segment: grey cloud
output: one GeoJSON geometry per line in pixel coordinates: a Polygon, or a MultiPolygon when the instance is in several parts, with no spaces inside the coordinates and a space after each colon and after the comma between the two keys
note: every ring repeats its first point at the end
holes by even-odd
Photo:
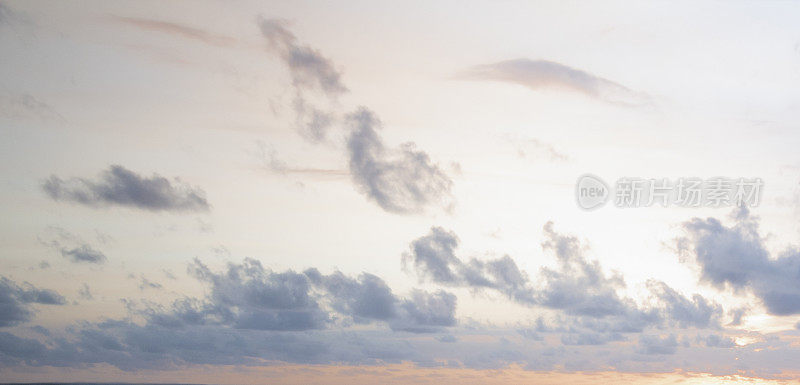
{"type": "Polygon", "coordinates": [[[46,289],[39,289],[28,283],[24,283],[19,285],[5,277],[0,277],[0,327],[13,326],[30,320],[33,316],[34,310],[30,304],[59,305],[64,305],[66,302],[65,298],[54,291],[46,289]]]}
{"type": "Polygon", "coordinates": [[[190,266],[190,274],[197,279],[210,285],[210,293],[198,309],[184,302],[176,314],[181,320],[198,319],[205,323],[219,323],[245,329],[272,330],[298,330],[321,329],[328,321],[328,315],[320,307],[316,300],[312,295],[310,283],[305,275],[291,271],[276,273],[263,268],[257,260],[246,259],[243,264],[228,264],[227,271],[220,273],[215,273],[197,260],[190,266]]]}
{"type": "Polygon", "coordinates": [[[670,336],[644,335],[640,336],[639,341],[639,347],[638,352],[643,354],[652,355],[670,355],[676,353],[678,345],[677,337],[673,334],[668,335],[670,336]]]}
{"type": "Polygon", "coordinates": [[[419,290],[414,290],[411,294],[410,298],[402,300],[399,307],[399,316],[390,323],[391,329],[419,333],[430,333],[439,331],[444,327],[456,326],[455,312],[457,299],[455,295],[441,290],[434,293],[430,293],[419,290]]]}
{"type": "Polygon", "coordinates": [[[329,129],[334,123],[335,117],[332,112],[323,110],[312,104],[298,94],[293,101],[293,108],[295,112],[295,123],[300,134],[310,142],[315,143],[323,141],[326,137],[329,129]]]}
{"type": "Polygon", "coordinates": [[[717,335],[719,334],[711,334],[702,339],[707,347],[718,348],[731,348],[736,346],[734,340],[728,337],[717,335]]]}
{"type": "Polygon", "coordinates": [[[800,314],[800,251],[796,249],[788,249],[775,258],[771,258],[759,233],[757,218],[750,215],[748,210],[742,206],[735,214],[733,218],[735,222],[732,226],[725,226],[718,219],[712,218],[703,219],[695,218],[682,224],[687,234],[677,240],[679,251],[685,255],[691,256],[701,269],[701,281],[708,283],[720,290],[730,289],[735,292],[750,291],[763,302],[769,313],[776,315],[800,314]]]}
{"type": "MultiPolygon", "coordinates": [[[[400,214],[419,213],[429,206],[440,205],[448,209],[452,207],[451,189],[453,181],[438,165],[432,162],[428,154],[416,148],[413,143],[404,143],[398,149],[387,148],[377,131],[381,121],[370,111],[363,107],[345,116],[345,134],[350,173],[353,181],[359,191],[386,211],[400,214]]],[[[300,43],[285,20],[262,18],[257,21],[261,32],[289,70],[295,94],[293,101],[296,128],[303,137],[313,143],[324,142],[331,127],[338,123],[336,113],[323,109],[308,99],[309,92],[317,93],[328,99],[329,104],[336,104],[337,98],[348,90],[341,79],[341,75],[332,62],[315,49],[300,43]]],[[[274,154],[270,154],[269,167],[284,174],[287,170],[286,165],[275,161],[274,154]]]]}
{"type": "Polygon", "coordinates": [[[456,324],[455,316],[456,296],[443,291],[432,293],[414,289],[408,299],[396,296],[381,278],[367,273],[361,274],[358,279],[350,278],[339,272],[328,275],[322,275],[315,269],[309,269],[305,273],[315,286],[324,290],[323,294],[330,299],[333,309],[341,314],[351,316],[356,323],[364,323],[376,320],[387,322],[391,329],[419,333],[431,333],[456,324]]]}
{"type": "Polygon", "coordinates": [[[157,290],[162,288],[163,287],[160,283],[151,281],[145,277],[144,276],[140,276],[140,282],[139,286],[140,290],[151,289],[155,289],[157,290]]]}
{"type": "Polygon", "coordinates": [[[334,66],[330,60],[326,58],[318,51],[308,46],[301,46],[296,37],[287,27],[288,23],[284,20],[276,19],[268,19],[261,17],[258,22],[262,33],[268,40],[273,49],[277,51],[291,72],[293,83],[296,87],[318,89],[330,95],[337,95],[347,91],[341,80],[341,74],[334,66]]]}
{"type": "MultiPolygon", "coordinates": [[[[62,116],[49,104],[29,94],[23,94],[5,93],[0,95],[0,117],[16,119],[62,120],[62,116]]],[[[0,17],[2,17],[3,10],[0,8],[0,17]]]]}
{"type": "Polygon", "coordinates": [[[749,307],[741,307],[739,308],[731,309],[728,314],[732,317],[732,321],[729,324],[729,326],[738,326],[742,325],[743,319],[749,311],[749,307]]]}
{"type": "Polygon", "coordinates": [[[669,325],[681,328],[694,327],[701,328],[718,327],[722,310],[721,306],[698,295],[688,299],[662,282],[652,281],[648,286],[655,301],[648,307],[639,306],[631,299],[618,296],[617,290],[626,286],[622,276],[604,274],[598,261],[588,261],[583,255],[584,249],[576,237],[557,233],[549,221],[543,228],[545,239],[542,245],[544,250],[553,252],[558,263],[556,268],[542,267],[534,281],[508,256],[483,261],[473,258],[467,261],[460,259],[455,254],[459,241],[454,233],[438,227],[432,227],[429,233],[411,242],[408,252],[403,254],[403,265],[414,270],[420,279],[452,287],[465,287],[474,290],[494,290],[525,306],[537,306],[562,311],[571,318],[571,324],[575,329],[563,339],[569,344],[584,344],[614,340],[619,333],[640,332],[648,327],[669,325]]]}
{"type": "Polygon", "coordinates": [[[79,237],[61,228],[52,226],[47,229],[47,234],[39,238],[40,242],[45,245],[51,247],[59,253],[62,257],[66,258],[75,263],[87,263],[100,264],[104,263],[107,259],[106,255],[85,242],[79,237]]]}
{"type": "Polygon", "coordinates": [[[653,294],[664,304],[669,319],[673,321],[681,328],[690,327],[704,328],[718,326],[720,317],[722,316],[723,310],[719,304],[711,302],[696,293],[691,300],[688,299],[671,288],[666,283],[659,281],[651,280],[647,282],[649,290],[653,294]]]}
{"type": "Polygon", "coordinates": [[[579,69],[574,68],[556,62],[544,60],[514,59],[490,64],[475,66],[461,73],[460,78],[470,80],[479,80],[502,81],[521,85],[535,90],[549,88],[559,88],[578,92],[603,101],[611,103],[634,106],[643,105],[650,102],[650,98],[645,94],[634,91],[622,85],[579,69]]]}
{"type": "Polygon", "coordinates": [[[150,323],[164,327],[183,327],[193,325],[215,325],[254,330],[297,331],[326,329],[340,320],[346,319],[359,324],[382,322],[393,329],[420,333],[440,331],[444,327],[455,325],[456,296],[443,292],[429,293],[414,290],[409,298],[397,297],[380,277],[365,273],[356,278],[350,277],[338,272],[326,275],[313,268],[301,273],[292,271],[276,272],[264,268],[257,260],[247,259],[241,264],[229,264],[224,272],[214,272],[197,260],[189,267],[190,275],[205,283],[209,289],[208,293],[203,299],[185,298],[175,301],[170,308],[164,309],[157,306],[150,306],[140,311],[150,323]]]}
{"type": "Polygon", "coordinates": [[[325,140],[329,129],[333,125],[335,117],[333,112],[324,110],[308,100],[308,92],[319,92],[333,102],[342,94],[347,92],[347,87],[342,83],[340,71],[336,69],[331,61],[323,56],[319,51],[309,46],[301,45],[295,35],[288,28],[288,24],[285,20],[275,19],[267,19],[262,17],[257,21],[263,35],[268,41],[272,50],[278,55],[289,70],[295,94],[293,102],[293,107],[295,114],[295,125],[301,135],[312,143],[316,143],[325,140]]]}
{"type": "Polygon", "coordinates": [[[139,175],[119,165],[112,165],[109,169],[103,172],[98,180],[92,180],[84,178],[72,178],[64,180],[54,175],[45,181],[42,186],[43,190],[54,200],[71,202],[94,207],[102,207],[114,205],[132,207],[150,211],[207,211],[210,207],[205,197],[204,191],[183,182],[178,179],[171,181],[156,174],[148,178],[139,175]]]}
{"type": "Polygon", "coordinates": [[[107,259],[105,255],[89,246],[84,244],[74,248],[69,249],[61,248],[60,252],[63,256],[75,262],[102,263],[107,259]]]}
{"type": "Polygon", "coordinates": [[[377,131],[381,123],[374,114],[365,108],[361,108],[356,112],[349,115],[347,120],[352,127],[347,137],[347,147],[349,155],[349,167],[354,182],[360,191],[387,211],[397,213],[417,213],[423,211],[426,207],[437,204],[445,206],[450,205],[452,181],[447,174],[431,161],[427,153],[417,150],[413,143],[405,143],[397,150],[387,149],[377,131]]]}
{"type": "Polygon", "coordinates": [[[88,285],[89,284],[83,283],[79,290],[79,297],[84,300],[93,300],[94,298],[88,285]]]}

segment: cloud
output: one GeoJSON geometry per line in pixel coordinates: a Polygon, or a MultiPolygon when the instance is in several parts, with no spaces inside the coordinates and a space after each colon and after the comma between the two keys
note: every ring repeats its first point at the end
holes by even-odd
{"type": "MultiPolygon", "coordinates": [[[[311,102],[308,97],[309,92],[320,95],[328,99],[329,104],[335,104],[339,96],[348,91],[342,80],[341,73],[328,58],[312,47],[299,43],[293,32],[289,30],[287,21],[279,19],[269,19],[260,17],[258,24],[271,49],[287,67],[290,73],[295,94],[292,105],[295,112],[295,126],[302,137],[315,144],[325,140],[331,127],[344,122],[349,169],[353,181],[359,191],[388,212],[404,214],[423,212],[426,207],[439,204],[449,210],[452,206],[452,180],[425,152],[417,149],[413,143],[404,143],[397,149],[387,148],[377,131],[381,123],[374,113],[363,107],[345,116],[341,123],[334,110],[321,108],[318,103],[311,102]]],[[[271,170],[283,173],[289,171],[284,164],[276,160],[273,152],[263,156],[271,170]]]]}
{"type": "Polygon", "coordinates": [[[677,337],[673,334],[667,336],[647,335],[640,336],[639,341],[639,347],[638,352],[643,354],[652,355],[670,355],[676,353],[678,345],[677,337]]]}
{"type": "Polygon", "coordinates": [[[47,229],[46,234],[39,237],[39,241],[43,244],[52,248],[58,252],[62,257],[66,258],[75,263],[87,263],[100,264],[104,263],[107,259],[106,255],[92,246],[86,243],[79,237],[69,232],[62,228],[52,226],[47,229]]]}
{"type": "Polygon", "coordinates": [[[317,50],[309,46],[300,44],[294,34],[288,28],[288,22],[280,19],[270,19],[259,17],[258,24],[263,36],[268,40],[271,51],[276,53],[289,70],[295,94],[292,104],[295,114],[295,124],[299,133],[310,142],[315,143],[325,140],[329,129],[334,123],[336,119],[334,112],[325,110],[309,100],[308,93],[318,93],[327,98],[329,104],[334,103],[340,95],[348,91],[341,78],[341,73],[330,60],[326,58],[317,50]]]}
{"type": "Polygon", "coordinates": [[[72,178],[64,180],[57,176],[53,175],[44,182],[42,187],[46,194],[56,201],[64,201],[76,203],[92,207],[105,207],[113,205],[131,207],[151,211],[173,211],[177,212],[192,211],[208,211],[210,207],[202,189],[189,185],[176,178],[172,181],[155,174],[149,178],[141,176],[119,165],[112,165],[109,169],[103,172],[97,181],[84,178],[72,178]]]}
{"type": "Polygon", "coordinates": [[[610,103],[634,106],[644,105],[650,103],[650,98],[645,94],[631,90],[620,84],[597,76],[582,70],[570,67],[556,62],[544,60],[514,59],[490,64],[475,66],[459,74],[459,78],[469,80],[479,80],[502,81],[521,85],[535,90],[556,88],[577,92],[610,103]]]}
{"type": "Polygon", "coordinates": [[[455,326],[456,297],[443,291],[432,293],[414,290],[409,298],[397,297],[381,278],[366,272],[355,278],[336,272],[326,275],[313,268],[300,273],[292,271],[276,272],[264,268],[257,260],[247,259],[241,264],[228,264],[223,272],[214,272],[197,259],[189,267],[190,275],[207,285],[210,292],[203,298],[185,298],[175,301],[170,308],[148,307],[140,311],[153,324],[168,327],[183,327],[189,325],[220,325],[240,329],[286,331],[320,330],[344,321],[360,324],[383,323],[392,329],[420,333],[438,332],[444,327],[455,326]]]}
{"type": "Polygon", "coordinates": [[[257,21],[263,35],[269,41],[271,48],[275,49],[281,58],[290,70],[294,86],[303,89],[316,89],[334,97],[347,91],[341,80],[341,73],[336,69],[331,61],[323,56],[319,51],[311,47],[302,45],[298,42],[296,37],[287,27],[288,23],[284,20],[276,19],[267,19],[262,17],[257,21]]]}
{"type": "Polygon", "coordinates": [[[0,327],[4,327],[13,326],[31,320],[34,312],[30,304],[59,305],[64,305],[66,302],[65,298],[54,291],[47,289],[40,289],[35,287],[27,282],[19,285],[7,278],[0,276],[0,327]]]}
{"type": "Polygon", "coordinates": [[[800,251],[793,247],[781,253],[777,258],[772,258],[766,249],[758,228],[758,219],[750,214],[743,206],[734,213],[732,226],[726,226],[716,218],[699,219],[695,218],[682,224],[686,234],[677,240],[678,250],[685,256],[691,257],[700,267],[700,281],[707,283],[720,290],[730,289],[737,293],[749,291],[762,301],[770,314],[779,315],[800,314],[800,251]]]}
{"type": "MultiPolygon", "coordinates": [[[[23,94],[5,93],[0,95],[0,117],[4,117],[14,119],[27,119],[50,120],[62,120],[63,118],[51,105],[29,94],[23,94]]],[[[3,11],[0,7],[0,18],[3,11]]]]}
{"type": "Polygon", "coordinates": [[[79,290],[79,297],[84,300],[92,300],[95,298],[94,297],[91,292],[90,288],[87,283],[83,283],[79,290]]]}
{"type": "Polygon", "coordinates": [[[237,44],[237,40],[231,37],[214,33],[201,29],[181,24],[144,18],[116,16],[110,16],[111,20],[135,27],[144,30],[158,32],[178,36],[189,39],[194,40],[210,45],[224,47],[232,46],[237,44]]]}
{"type": "Polygon", "coordinates": [[[625,287],[624,279],[617,274],[609,276],[603,273],[599,262],[587,260],[583,255],[585,249],[574,236],[562,235],[555,231],[552,222],[548,222],[543,229],[545,240],[542,245],[544,250],[553,252],[558,263],[556,268],[543,267],[533,280],[508,256],[483,261],[475,258],[465,261],[455,255],[459,240],[455,233],[434,226],[429,233],[411,242],[408,252],[403,254],[402,261],[405,268],[413,268],[420,279],[452,287],[465,287],[474,291],[493,290],[524,306],[545,308],[562,311],[571,318],[573,335],[565,337],[565,341],[574,344],[616,340],[620,333],[639,332],[649,327],[664,326],[708,328],[718,326],[723,307],[695,293],[690,300],[661,281],[649,281],[648,286],[654,302],[648,306],[639,305],[631,299],[619,296],[617,290],[625,287]]]}
{"type": "Polygon", "coordinates": [[[417,150],[413,143],[405,143],[397,150],[386,149],[377,131],[381,123],[374,114],[365,108],[361,108],[356,112],[349,115],[347,120],[352,127],[347,137],[347,147],[349,155],[349,167],[354,182],[359,190],[385,210],[394,213],[420,213],[428,206],[435,205],[451,206],[451,190],[453,182],[446,173],[431,161],[427,153],[417,150]]]}
{"type": "Polygon", "coordinates": [[[691,300],[678,293],[663,282],[650,279],[647,283],[650,292],[658,298],[666,307],[666,311],[669,315],[669,319],[673,321],[681,328],[692,327],[702,328],[713,327],[719,325],[719,320],[723,313],[723,309],[719,304],[711,302],[696,293],[691,300]]]}

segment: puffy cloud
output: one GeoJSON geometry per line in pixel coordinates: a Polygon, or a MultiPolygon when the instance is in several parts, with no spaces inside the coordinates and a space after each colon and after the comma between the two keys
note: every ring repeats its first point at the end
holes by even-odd
{"type": "Polygon", "coordinates": [[[735,292],[750,291],[763,302],[769,313],[777,315],[788,315],[800,313],[800,251],[796,249],[787,249],[776,258],[772,258],[764,246],[763,239],[759,233],[757,218],[750,215],[748,210],[743,207],[734,213],[734,224],[728,227],[716,218],[699,219],[695,218],[682,224],[687,234],[676,241],[680,252],[693,258],[700,268],[700,280],[710,284],[720,290],[730,289],[735,292]]]}
{"type": "Polygon", "coordinates": [[[539,307],[562,311],[569,317],[573,329],[563,340],[570,344],[590,344],[617,340],[620,333],[640,332],[648,327],[669,325],[681,328],[695,327],[699,328],[718,327],[722,311],[722,306],[696,294],[689,299],[662,282],[652,281],[647,284],[654,301],[650,306],[639,305],[631,299],[619,296],[617,290],[625,287],[624,279],[617,274],[605,275],[598,261],[590,261],[583,256],[584,249],[576,237],[555,232],[552,222],[548,222],[543,229],[545,240],[541,246],[554,254],[558,263],[556,268],[542,267],[536,279],[532,279],[508,256],[487,260],[470,259],[466,262],[455,255],[459,240],[455,233],[434,226],[429,233],[411,242],[409,249],[402,257],[403,266],[414,270],[421,280],[453,287],[465,287],[474,290],[493,290],[524,306],[539,307]]]}
{"type": "Polygon", "coordinates": [[[71,202],[94,207],[101,207],[115,205],[132,207],[150,211],[207,211],[210,207],[205,197],[204,191],[196,187],[191,186],[177,179],[171,181],[156,174],[148,178],[139,175],[119,165],[112,165],[109,169],[103,172],[98,180],[92,180],[84,178],[72,178],[64,180],[54,175],[47,179],[42,186],[43,190],[54,200],[71,202]]]}
{"type": "Polygon", "coordinates": [[[381,123],[374,114],[365,108],[361,108],[356,112],[349,115],[347,120],[352,127],[346,139],[349,158],[349,167],[354,182],[360,191],[386,211],[398,213],[417,213],[422,211],[428,206],[437,204],[446,206],[450,204],[452,181],[447,174],[431,161],[427,153],[417,150],[413,143],[405,143],[397,150],[387,149],[377,131],[381,123]]]}
{"type": "Polygon", "coordinates": [[[165,327],[183,327],[193,325],[215,325],[254,330],[293,331],[318,330],[325,329],[339,321],[346,320],[361,324],[380,322],[395,330],[423,333],[437,332],[446,327],[455,325],[456,297],[443,291],[432,293],[414,290],[408,298],[396,296],[381,278],[365,272],[355,279],[340,272],[325,275],[313,268],[300,273],[289,270],[284,272],[274,272],[263,267],[257,260],[247,259],[241,264],[229,264],[223,272],[215,272],[196,259],[190,266],[190,274],[208,286],[208,294],[203,298],[185,298],[176,300],[168,310],[153,305],[140,311],[150,323],[165,327]]]}
{"type": "Polygon", "coordinates": [[[693,295],[692,299],[690,300],[674,290],[665,283],[660,281],[650,280],[647,284],[652,294],[656,296],[665,306],[665,310],[668,315],[668,318],[682,328],[691,327],[704,328],[718,326],[720,317],[722,316],[723,310],[719,304],[711,302],[697,294],[693,295]]]}
{"type": "Polygon", "coordinates": [[[34,312],[30,304],[59,305],[64,305],[66,302],[65,298],[54,291],[46,289],[39,289],[28,283],[24,283],[19,285],[5,277],[0,277],[0,327],[12,326],[31,320],[34,312]]]}
{"type": "Polygon", "coordinates": [[[650,98],[645,94],[631,90],[622,85],[579,69],[574,68],[556,62],[544,60],[514,59],[490,64],[475,66],[461,73],[460,78],[471,80],[487,80],[508,82],[521,85],[531,89],[558,88],[578,92],[603,101],[611,103],[634,106],[650,103],[650,98]]]}

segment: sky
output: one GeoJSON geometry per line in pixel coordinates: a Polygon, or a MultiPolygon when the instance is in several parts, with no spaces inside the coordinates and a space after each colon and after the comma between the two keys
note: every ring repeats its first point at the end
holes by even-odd
{"type": "Polygon", "coordinates": [[[252,384],[393,384],[622,383],[626,384],[793,383],[800,380],[800,129],[800,4],[793,2],[724,2],[234,1],[0,1],[0,382],[63,381],[252,384]],[[696,205],[667,202],[629,204],[624,187],[630,181],[666,181],[679,201],[681,181],[701,180],[703,197],[696,205]],[[759,182],[754,199],[709,203],[712,181],[759,182]],[[605,193],[599,207],[584,209],[579,183],[587,174],[605,193]]]}

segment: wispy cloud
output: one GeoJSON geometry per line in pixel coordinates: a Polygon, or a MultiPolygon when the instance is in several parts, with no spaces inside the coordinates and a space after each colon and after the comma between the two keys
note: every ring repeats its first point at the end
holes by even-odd
{"type": "Polygon", "coordinates": [[[650,97],[643,93],[634,91],[618,83],[560,63],[544,60],[516,59],[489,64],[474,66],[458,74],[458,78],[469,80],[478,80],[499,81],[517,84],[536,90],[545,89],[561,89],[580,93],[609,103],[633,106],[645,105],[650,103],[650,97]]]}
{"type": "Polygon", "coordinates": [[[166,34],[172,35],[196,41],[215,46],[226,47],[234,46],[238,43],[237,39],[232,37],[199,28],[177,23],[152,19],[111,15],[109,18],[114,21],[138,28],[138,29],[166,34]]]}
{"type": "Polygon", "coordinates": [[[45,234],[39,237],[40,243],[50,247],[57,251],[61,256],[75,263],[84,263],[101,264],[106,262],[107,258],[104,253],[84,241],[79,237],[59,227],[49,226],[45,234]]]}
{"type": "MultiPolygon", "coordinates": [[[[387,146],[378,132],[381,126],[379,118],[366,107],[362,107],[340,119],[338,113],[321,109],[303,96],[308,92],[320,93],[334,101],[347,90],[340,72],[331,61],[314,48],[300,43],[285,20],[260,18],[258,23],[271,48],[289,69],[296,94],[294,104],[299,130],[302,136],[314,143],[325,140],[330,129],[338,124],[343,125],[349,162],[349,172],[357,189],[369,199],[388,212],[403,214],[424,212],[426,208],[436,206],[449,210],[454,206],[451,191],[453,182],[449,175],[430,159],[427,153],[416,148],[415,143],[405,143],[396,149],[387,146]]],[[[302,169],[291,169],[276,157],[274,149],[262,146],[261,157],[268,168],[278,173],[299,172],[330,175],[332,170],[336,175],[347,175],[336,170],[302,169]]]]}

